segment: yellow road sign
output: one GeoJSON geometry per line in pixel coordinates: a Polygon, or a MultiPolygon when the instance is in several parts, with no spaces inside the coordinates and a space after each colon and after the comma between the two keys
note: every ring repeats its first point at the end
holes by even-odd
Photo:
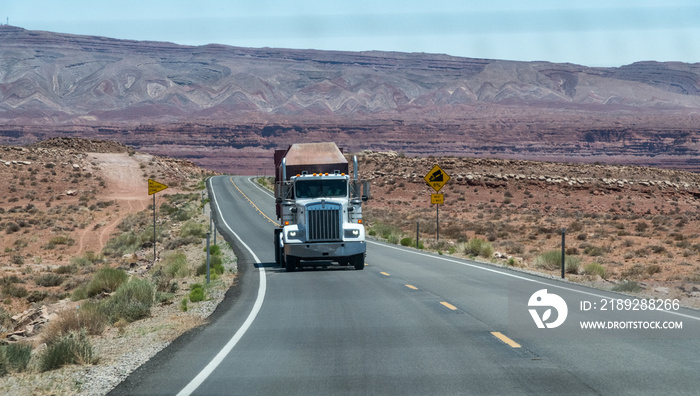
{"type": "Polygon", "coordinates": [[[444,204],[444,194],[431,194],[431,204],[444,204]]]}
{"type": "Polygon", "coordinates": [[[148,179],[148,195],[152,195],[168,188],[168,186],[166,185],[151,179],[148,179]]]}
{"type": "Polygon", "coordinates": [[[441,169],[439,165],[435,165],[425,176],[424,179],[427,183],[429,185],[437,192],[450,180],[450,176],[441,169]]]}

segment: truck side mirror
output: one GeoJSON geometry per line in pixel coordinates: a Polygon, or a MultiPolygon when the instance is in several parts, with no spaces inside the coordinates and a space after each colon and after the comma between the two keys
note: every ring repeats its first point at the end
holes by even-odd
{"type": "Polygon", "coordinates": [[[277,197],[275,201],[277,203],[275,204],[280,204],[282,203],[282,199],[281,197],[277,197]]]}
{"type": "Polygon", "coordinates": [[[361,199],[365,202],[368,201],[368,200],[370,196],[370,186],[369,181],[364,180],[362,184],[362,195],[361,199]]]}

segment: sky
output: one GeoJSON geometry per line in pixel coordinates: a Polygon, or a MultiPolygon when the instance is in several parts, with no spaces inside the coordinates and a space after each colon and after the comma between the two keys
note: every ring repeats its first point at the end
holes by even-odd
{"type": "Polygon", "coordinates": [[[432,0],[426,1],[398,0],[256,0],[0,0],[0,22],[27,29],[138,40],[164,41],[187,45],[221,44],[244,47],[266,47],[358,51],[371,50],[436,53],[465,57],[527,61],[567,62],[589,66],[618,66],[646,60],[700,63],[700,0],[482,0],[432,0]]]}

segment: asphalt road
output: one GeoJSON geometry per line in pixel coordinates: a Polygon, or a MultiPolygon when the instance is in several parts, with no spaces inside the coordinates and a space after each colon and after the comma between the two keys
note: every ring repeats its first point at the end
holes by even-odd
{"type": "Polygon", "coordinates": [[[695,311],[675,307],[667,300],[668,311],[650,310],[650,304],[628,296],[590,289],[567,282],[370,241],[364,271],[339,266],[315,267],[289,273],[275,266],[272,237],[275,216],[273,198],[245,177],[221,177],[211,179],[212,208],[218,213],[218,229],[234,244],[242,274],[241,280],[215,314],[212,324],[185,334],[126,379],[110,394],[265,394],[395,394],[399,395],[476,394],[602,394],[617,395],[700,394],[700,315],[695,311]],[[558,320],[562,310],[534,302],[533,294],[544,289],[564,300],[568,314],[563,324],[555,328],[537,329],[535,314],[545,326],[558,320]],[[581,322],[598,322],[618,329],[581,329],[581,322]],[[653,329],[644,327],[671,325],[681,329],[653,329]]]}

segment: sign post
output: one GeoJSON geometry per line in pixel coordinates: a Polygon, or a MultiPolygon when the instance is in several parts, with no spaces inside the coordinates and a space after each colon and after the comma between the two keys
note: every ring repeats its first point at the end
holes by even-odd
{"type": "Polygon", "coordinates": [[[156,259],[156,200],[155,193],[159,192],[168,188],[168,186],[151,179],[148,179],[148,194],[153,196],[153,248],[154,254],[153,261],[153,265],[155,265],[156,259]]]}
{"type": "Polygon", "coordinates": [[[428,185],[432,187],[436,192],[436,194],[431,194],[431,204],[436,204],[436,231],[437,241],[439,241],[439,205],[444,203],[444,194],[437,194],[444,185],[450,180],[450,176],[436,164],[424,177],[424,179],[428,185]]]}

